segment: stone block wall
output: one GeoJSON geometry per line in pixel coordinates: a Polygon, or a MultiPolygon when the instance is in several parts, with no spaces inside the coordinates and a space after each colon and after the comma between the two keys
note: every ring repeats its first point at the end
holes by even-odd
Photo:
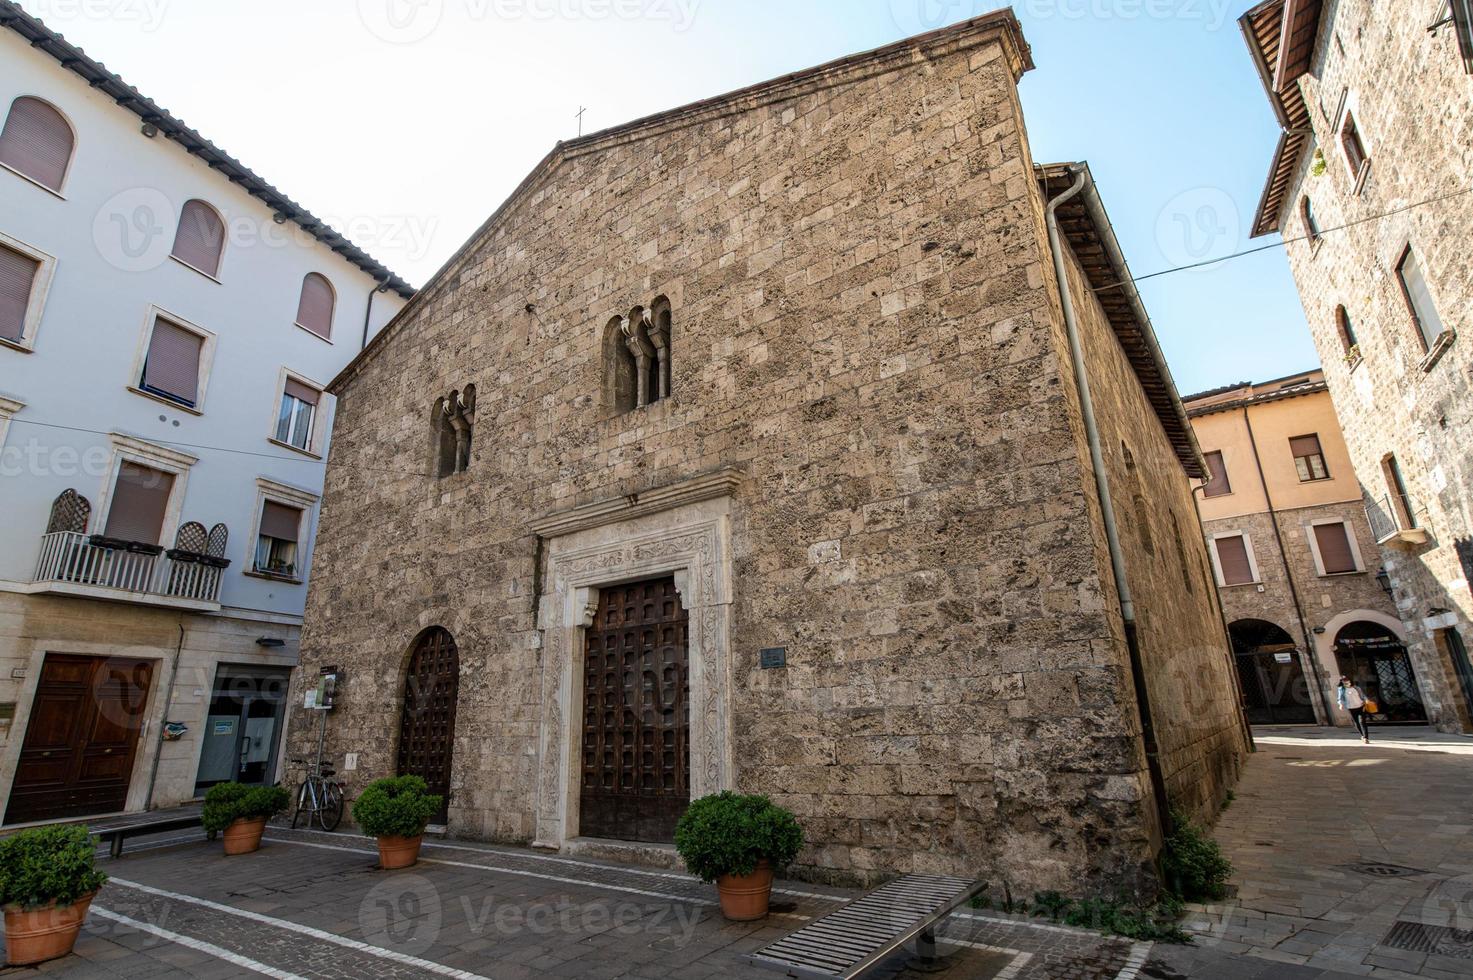
{"type": "Polygon", "coordinates": [[[1473,640],[1473,603],[1468,584],[1473,565],[1473,351],[1466,336],[1473,311],[1473,280],[1467,273],[1467,256],[1473,244],[1473,199],[1467,192],[1467,176],[1473,167],[1473,76],[1465,72],[1451,28],[1428,33],[1441,5],[1433,0],[1394,5],[1362,0],[1326,2],[1313,68],[1303,84],[1318,145],[1327,161],[1323,174],[1314,176],[1312,152],[1303,162],[1281,226],[1286,237],[1297,240],[1306,234],[1300,202],[1308,195],[1324,235],[1320,242],[1290,241],[1287,252],[1358,476],[1371,499],[1387,494],[1381,461],[1395,453],[1422,520],[1433,535],[1427,545],[1385,548],[1383,559],[1397,589],[1398,608],[1434,722],[1445,731],[1473,730],[1468,701],[1435,634],[1451,627],[1473,640]],[[1395,272],[1408,244],[1418,253],[1440,316],[1453,335],[1429,357],[1395,272]],[[1345,162],[1337,132],[1342,97],[1353,112],[1371,160],[1359,187],[1345,162]],[[1362,357],[1348,361],[1335,316],[1343,305],[1354,326],[1362,357]]]}
{"type": "Polygon", "coordinates": [[[538,617],[546,556],[529,523],[580,505],[624,500],[730,466],[742,475],[730,502],[732,739],[737,789],[768,793],[797,812],[809,835],[796,872],[825,880],[868,880],[901,871],[946,871],[1063,890],[1149,886],[1154,835],[1119,631],[1108,610],[1104,560],[1079,454],[1078,420],[1061,379],[1036,188],[1016,97],[1017,48],[986,22],[925,46],[836,68],[572,144],[556,152],[343,380],[303,642],[305,676],[330,663],[348,672],[327,736],[331,755],[358,754],[348,791],[393,770],[405,660],[415,636],[435,624],[455,634],[461,665],[450,813],[451,832],[506,841],[533,840],[545,643],[538,617]],[[673,397],[621,415],[603,401],[603,332],[611,318],[665,296],[673,308],[673,397]],[[436,396],[475,383],[478,418],[470,470],[444,479],[430,475],[428,425],[436,396]],[[760,670],[760,649],[786,646],[787,669],[760,670]]]}

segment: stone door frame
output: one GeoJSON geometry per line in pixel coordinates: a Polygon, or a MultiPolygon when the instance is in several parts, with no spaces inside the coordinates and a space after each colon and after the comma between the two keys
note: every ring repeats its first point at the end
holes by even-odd
{"type": "Polygon", "coordinates": [[[557,849],[579,835],[585,636],[596,614],[601,588],[671,575],[690,619],[688,648],[690,679],[690,776],[692,800],[734,787],[731,727],[732,674],[730,649],[732,588],[729,497],[719,497],[619,520],[604,514],[594,523],[545,540],[548,556],[538,617],[542,634],[539,765],[535,807],[536,827],[534,846],[557,849]]]}

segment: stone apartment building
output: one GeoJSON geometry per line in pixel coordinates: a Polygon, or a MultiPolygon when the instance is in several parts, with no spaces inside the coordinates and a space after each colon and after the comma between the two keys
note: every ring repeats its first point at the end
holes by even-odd
{"type": "Polygon", "coordinates": [[[1467,0],[1404,0],[1394,4],[1360,0],[1270,0],[1245,13],[1241,24],[1283,132],[1255,223],[1255,234],[1281,233],[1367,507],[1430,720],[1444,731],[1473,731],[1473,668],[1469,661],[1473,535],[1473,351],[1461,338],[1473,309],[1473,281],[1466,262],[1473,245],[1473,197],[1467,179],[1473,168],[1473,13],[1467,0]]]}
{"type": "MultiPolygon", "coordinates": [[[[690,799],[725,789],[766,793],[798,814],[809,838],[796,873],[824,880],[862,880],[897,871],[965,871],[1024,888],[1150,887],[1164,801],[1211,814],[1236,778],[1246,745],[1225,643],[1185,474],[1203,474],[1187,421],[1136,293],[1093,289],[1130,278],[1086,166],[1034,167],[1016,89],[1032,59],[1013,14],[1001,11],[927,35],[559,145],[373,344],[330,387],[341,398],[302,652],[307,673],[340,673],[325,745],[355,793],[371,777],[412,771],[447,793],[450,833],[637,860],[667,860],[674,821],[690,799]],[[1066,324],[1075,324],[1092,398],[1082,401],[1066,324]],[[1056,226],[1062,291],[1048,239],[1056,226]]],[[[299,752],[315,747],[316,732],[304,722],[293,732],[299,752]]]]}
{"type": "Polygon", "coordinates": [[[1382,583],[1380,559],[1361,493],[1322,372],[1317,369],[1262,383],[1228,386],[1184,399],[1211,478],[1200,489],[1203,527],[1235,655],[1247,716],[1255,724],[1350,724],[1349,715],[1337,708],[1335,690],[1339,676],[1352,675],[1383,708],[1376,722],[1427,722],[1417,671],[1406,650],[1404,628],[1382,583]]]}

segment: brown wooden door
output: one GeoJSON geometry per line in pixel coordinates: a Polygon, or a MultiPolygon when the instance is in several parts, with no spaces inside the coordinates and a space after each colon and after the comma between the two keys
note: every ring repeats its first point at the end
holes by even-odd
{"type": "Polygon", "coordinates": [[[411,656],[407,672],[403,704],[397,768],[400,775],[417,775],[425,780],[431,793],[442,795],[446,802],[435,819],[436,823],[444,823],[448,815],[452,756],[459,677],[458,652],[454,639],[446,630],[436,627],[421,635],[411,656]]]}
{"type": "Polygon", "coordinates": [[[152,678],[152,661],[48,654],[44,661],[4,822],[20,823],[123,811],[125,805],[152,678]]]}
{"type": "Polygon", "coordinates": [[[688,615],[681,603],[672,577],[659,580],[603,589],[594,625],[587,631],[580,833],[585,836],[649,842],[672,842],[676,823],[689,805],[688,615]]]}

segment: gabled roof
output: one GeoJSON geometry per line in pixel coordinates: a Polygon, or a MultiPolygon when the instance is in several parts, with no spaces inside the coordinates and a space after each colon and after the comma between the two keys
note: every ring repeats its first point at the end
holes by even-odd
{"type": "Polygon", "coordinates": [[[1316,394],[1329,391],[1323,370],[1318,367],[1262,382],[1245,382],[1196,394],[1184,399],[1188,416],[1193,419],[1212,414],[1241,409],[1246,407],[1316,394]]]}
{"type": "Polygon", "coordinates": [[[1266,0],[1244,14],[1239,22],[1259,74],[1282,130],[1253,226],[1252,235],[1256,237],[1277,231],[1282,223],[1283,209],[1295,176],[1313,139],[1309,110],[1298,81],[1310,70],[1318,36],[1323,0],[1266,0]]]}
{"type": "Polygon", "coordinates": [[[493,231],[512,207],[549,178],[566,160],[706,121],[778,102],[819,86],[859,80],[892,71],[915,58],[928,58],[946,51],[964,50],[996,38],[1003,43],[1015,81],[1034,66],[1030,49],[1012,9],[1000,9],[944,28],[721,95],[633,121],[570,141],[559,141],[525,179],[421,289],[328,386],[334,394],[361,369],[446,280],[468,254],[493,231]]]}
{"type": "Polygon", "coordinates": [[[1034,173],[1046,202],[1071,187],[1080,169],[1086,176],[1086,192],[1064,203],[1056,212],[1060,229],[1082,266],[1087,281],[1102,308],[1178,459],[1189,477],[1205,477],[1198,445],[1150,321],[1121,248],[1098,197],[1086,163],[1036,165],[1034,173]]]}
{"type": "Polygon", "coordinates": [[[416,292],[407,282],[300,205],[130,85],[11,0],[0,0],[0,25],[4,26],[100,91],[175,142],[276,213],[293,222],[329,248],[406,299],[416,292]]]}

